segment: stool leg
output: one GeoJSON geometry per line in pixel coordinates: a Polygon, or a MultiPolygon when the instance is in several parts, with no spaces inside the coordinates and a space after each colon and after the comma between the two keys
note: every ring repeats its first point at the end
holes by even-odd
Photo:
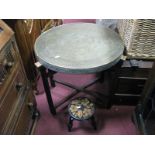
{"type": "Polygon", "coordinates": [[[94,130],[98,130],[97,129],[95,118],[93,115],[90,119],[91,119],[91,123],[94,129],[94,130]]]}
{"type": "Polygon", "coordinates": [[[68,128],[68,130],[70,133],[73,125],[73,118],[71,117],[69,117],[68,128]]]}

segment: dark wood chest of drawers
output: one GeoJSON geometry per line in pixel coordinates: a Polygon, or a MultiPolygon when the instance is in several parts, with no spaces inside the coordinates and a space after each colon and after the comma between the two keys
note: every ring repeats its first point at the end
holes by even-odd
{"type": "Polygon", "coordinates": [[[35,98],[34,97],[25,73],[21,60],[16,42],[14,35],[14,33],[1,19],[0,21],[0,30],[1,28],[0,35],[0,134],[30,134],[31,130],[36,119],[35,118],[35,114],[37,113],[36,106],[35,98]]]}
{"type": "Polygon", "coordinates": [[[122,105],[137,105],[138,102],[144,87],[145,83],[147,80],[151,70],[153,63],[152,61],[141,61],[143,60],[136,61],[137,65],[136,67],[131,64],[130,60],[125,60],[121,66],[122,67],[117,68],[117,73],[114,73],[114,75],[109,76],[114,78],[111,79],[111,87],[112,93],[111,100],[111,104],[122,105]]]}

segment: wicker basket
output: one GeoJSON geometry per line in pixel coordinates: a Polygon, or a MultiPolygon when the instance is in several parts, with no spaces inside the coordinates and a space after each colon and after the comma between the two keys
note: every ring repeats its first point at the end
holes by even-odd
{"type": "Polygon", "coordinates": [[[118,20],[117,27],[121,37],[126,47],[127,51],[127,56],[128,58],[143,59],[155,59],[155,20],[151,19],[120,19],[122,20],[118,20]]]}

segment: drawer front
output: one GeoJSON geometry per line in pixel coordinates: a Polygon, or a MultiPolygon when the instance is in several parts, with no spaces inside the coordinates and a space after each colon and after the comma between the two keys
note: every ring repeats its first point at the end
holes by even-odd
{"type": "Polygon", "coordinates": [[[133,106],[137,105],[139,100],[139,96],[128,96],[114,95],[112,101],[114,105],[128,105],[133,106]]]}
{"type": "Polygon", "coordinates": [[[8,93],[7,96],[4,100],[5,101],[0,102],[0,134],[2,130],[5,125],[7,119],[10,115],[12,109],[16,101],[16,100],[18,93],[15,87],[13,86],[11,86],[11,88],[8,93]]]}
{"type": "Polygon", "coordinates": [[[142,91],[145,84],[145,80],[137,80],[133,79],[135,80],[127,79],[119,79],[118,83],[118,87],[117,88],[116,93],[131,94],[141,94],[142,91]]]}
{"type": "Polygon", "coordinates": [[[131,68],[121,68],[119,76],[124,77],[140,78],[148,78],[149,74],[151,70],[151,68],[139,68],[135,69],[131,68]]]}
{"type": "Polygon", "coordinates": [[[0,99],[0,131],[1,133],[4,127],[5,127],[9,120],[10,118],[11,120],[10,116],[13,109],[16,105],[16,103],[19,97],[23,94],[25,89],[26,89],[26,84],[27,84],[25,79],[24,76],[24,75],[20,69],[21,68],[18,68],[18,72],[15,75],[15,77],[10,84],[10,85],[7,86],[7,91],[0,99]]]}
{"type": "Polygon", "coordinates": [[[34,97],[29,93],[25,99],[23,104],[19,115],[18,114],[18,119],[14,129],[12,133],[12,134],[16,135],[20,135],[29,134],[33,121],[32,117],[34,102],[34,97]]]}

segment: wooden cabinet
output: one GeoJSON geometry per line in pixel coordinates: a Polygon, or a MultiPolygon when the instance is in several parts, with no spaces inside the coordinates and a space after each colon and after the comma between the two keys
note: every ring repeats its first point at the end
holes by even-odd
{"type": "Polygon", "coordinates": [[[112,79],[111,82],[112,95],[110,101],[111,99],[111,104],[115,104],[122,105],[126,104],[127,105],[137,105],[139,99],[143,90],[145,83],[147,80],[151,70],[153,62],[151,61],[136,61],[137,65],[138,66],[133,66],[130,60],[125,60],[121,66],[122,67],[117,68],[116,71],[118,73],[111,74],[112,79]]]}
{"type": "Polygon", "coordinates": [[[0,22],[0,30],[1,28],[0,37],[0,134],[28,134],[30,133],[33,126],[34,122],[37,119],[33,116],[37,115],[36,103],[28,80],[27,79],[23,66],[19,53],[18,49],[14,35],[14,33],[1,19],[0,22]]]}

